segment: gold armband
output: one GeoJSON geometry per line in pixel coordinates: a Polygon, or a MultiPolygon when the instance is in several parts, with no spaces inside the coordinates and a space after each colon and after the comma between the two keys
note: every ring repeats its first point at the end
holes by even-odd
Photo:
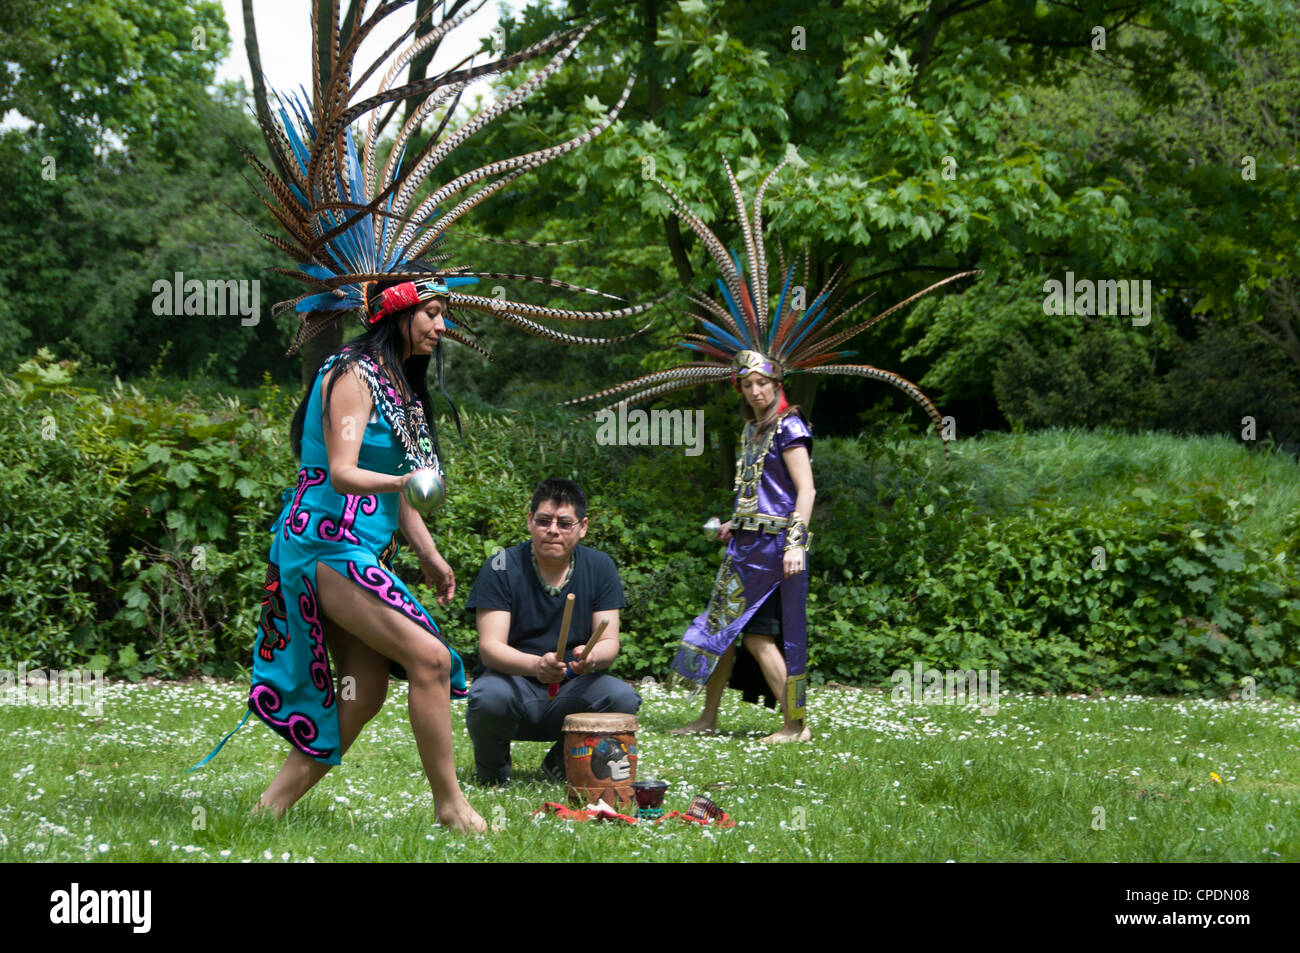
{"type": "Polygon", "coordinates": [[[808,531],[799,513],[795,511],[790,515],[786,532],[785,552],[797,549],[806,550],[810,547],[811,535],[808,531]]]}

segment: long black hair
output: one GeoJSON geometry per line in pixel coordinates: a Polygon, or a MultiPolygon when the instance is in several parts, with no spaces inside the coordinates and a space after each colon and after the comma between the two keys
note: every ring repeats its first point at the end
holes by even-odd
{"type": "MultiPolygon", "coordinates": [[[[427,355],[413,355],[403,362],[401,356],[403,347],[410,338],[410,330],[415,313],[423,303],[387,316],[344,345],[337,353],[339,357],[323,385],[322,401],[324,420],[329,422],[332,391],[343,373],[365,355],[382,364],[384,368],[399,368],[400,379],[392,382],[403,392],[403,400],[417,399],[422,406],[434,445],[435,455],[441,456],[432,414],[432,403],[427,384],[427,377],[431,357],[427,355]]],[[[314,381],[297,408],[290,426],[291,445],[296,457],[301,461],[303,435],[307,409],[311,396],[314,381]]],[[[443,347],[440,339],[438,348],[443,347]]]]}

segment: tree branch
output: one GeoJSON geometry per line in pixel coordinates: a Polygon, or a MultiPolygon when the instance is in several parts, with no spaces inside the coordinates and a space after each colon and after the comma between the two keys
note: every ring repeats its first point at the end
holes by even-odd
{"type": "Polygon", "coordinates": [[[935,12],[928,8],[922,16],[919,28],[919,47],[915,61],[916,74],[908,95],[917,96],[922,77],[932,57],[934,47],[943,24],[948,20],[958,15],[988,4],[992,0],[971,0],[964,5],[956,1],[942,10],[935,12]]]}

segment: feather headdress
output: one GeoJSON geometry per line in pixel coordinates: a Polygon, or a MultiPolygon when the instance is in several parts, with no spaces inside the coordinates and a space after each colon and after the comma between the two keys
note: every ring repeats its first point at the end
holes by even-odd
{"type": "MultiPolygon", "coordinates": [[[[557,331],[540,322],[550,319],[609,320],[643,313],[650,304],[604,311],[560,310],[502,298],[473,295],[459,290],[482,279],[521,280],[611,298],[616,296],[543,277],[480,271],[450,264],[444,245],[451,228],[476,206],[531,171],[595,138],[614,121],[631,91],[630,79],[616,105],[594,126],[566,142],[492,162],[452,178],[417,202],[417,194],[454,150],[494,120],[520,105],[561,68],[593,25],[555,34],[517,53],[475,66],[471,55],[445,72],[394,86],[397,74],[484,5],[478,4],[414,37],[420,18],[353,82],[353,68],[361,43],[385,19],[413,0],[387,0],[366,16],[367,0],[356,2],[347,41],[340,37],[338,0],[333,1],[331,22],[322,23],[312,0],[314,97],[281,94],[277,118],[265,132],[286,179],[247,155],[271,197],[262,199],[288,236],[262,235],[298,263],[298,270],[275,269],[312,287],[307,293],[274,307],[276,315],[291,307],[302,316],[291,354],[345,310],[359,309],[370,324],[393,311],[438,295],[453,309],[482,312],[538,336],[568,344],[608,345],[624,338],[588,338],[557,331]],[[547,53],[553,57],[517,87],[452,130],[449,123],[469,81],[508,70],[547,53]],[[397,135],[387,161],[380,167],[378,152],[382,107],[418,101],[397,135]],[[353,102],[363,82],[386,66],[376,95],[353,102]],[[407,153],[423,124],[440,115],[437,128],[410,158],[407,153]],[[328,81],[322,84],[319,51],[328,51],[328,81]],[[379,284],[401,283],[381,295],[379,284]]],[[[444,336],[487,353],[463,328],[448,320],[444,336]]]]}
{"type": "Polygon", "coordinates": [[[850,339],[891,314],[936,289],[978,271],[964,271],[945,278],[869,318],[853,324],[848,320],[870,296],[839,308],[843,267],[836,269],[815,296],[808,293],[811,265],[805,249],[802,285],[793,285],[798,263],[786,266],[784,251],[778,242],[778,274],[781,285],[776,307],[772,308],[762,217],[763,198],[770,182],[789,160],[782,161],[759,185],[750,214],[732,169],[723,159],[734,200],[745,250],[744,258],[727,248],[671,187],[655,179],[669,196],[671,211],[698,236],[722,274],[717,283],[722,303],[698,293],[688,297],[708,318],[693,314],[703,331],[687,333],[679,344],[704,356],[704,360],[640,376],[621,384],[565,403],[576,404],[618,398],[600,409],[611,409],[619,403],[640,401],[711,381],[742,378],[753,371],[780,381],[796,373],[849,375],[871,378],[892,384],[921,405],[943,434],[940,414],[916,385],[896,373],[869,365],[839,363],[857,352],[840,349],[850,339]]]}

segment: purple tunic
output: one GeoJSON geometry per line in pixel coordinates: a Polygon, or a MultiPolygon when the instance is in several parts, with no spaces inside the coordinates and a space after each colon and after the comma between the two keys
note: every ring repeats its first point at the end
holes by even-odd
{"type": "Polygon", "coordinates": [[[733,532],[706,611],[692,621],[671,664],[671,671],[701,686],[707,681],[721,656],[741,636],[750,619],[777,587],[781,586],[782,632],[780,642],[787,670],[785,710],[791,720],[803,719],[806,685],[807,643],[806,612],[808,568],[786,580],[783,567],[786,532],[738,528],[747,518],[762,522],[764,517],[784,523],[794,510],[796,491],[782,455],[790,447],[803,446],[811,453],[812,438],[809,426],[798,413],[788,413],[756,444],[752,441],[753,423],[746,425],[737,466],[733,532]]]}

